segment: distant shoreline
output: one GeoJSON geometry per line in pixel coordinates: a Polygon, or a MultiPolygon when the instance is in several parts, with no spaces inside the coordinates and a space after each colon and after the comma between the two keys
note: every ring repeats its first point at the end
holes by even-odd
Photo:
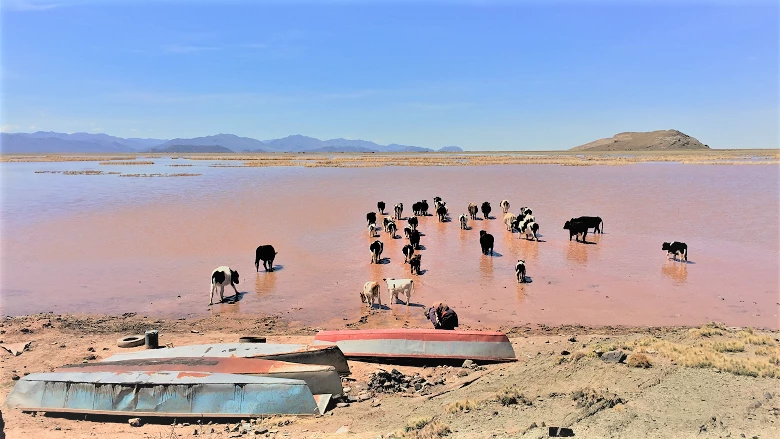
{"type": "Polygon", "coordinates": [[[209,153],[72,153],[0,154],[0,162],[81,162],[167,158],[177,159],[225,161],[224,167],[256,167],[279,166],[322,167],[372,167],[395,166],[475,166],[513,164],[541,164],[570,166],[617,165],[652,162],[668,162],[688,164],[727,165],[780,165],[780,149],[709,149],[703,150],[628,151],[481,151],[412,153],[408,152],[376,153],[226,153],[219,154],[209,153]]]}

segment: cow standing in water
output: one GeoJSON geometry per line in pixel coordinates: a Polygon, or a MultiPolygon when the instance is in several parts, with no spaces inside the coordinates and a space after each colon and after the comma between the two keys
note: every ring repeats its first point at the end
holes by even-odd
{"type": "Polygon", "coordinates": [[[466,230],[468,229],[467,222],[468,221],[467,216],[466,214],[461,214],[459,217],[460,227],[462,230],[466,230]]]}
{"type": "Polygon", "coordinates": [[[383,251],[383,244],[380,240],[375,240],[370,246],[370,251],[372,256],[371,263],[379,263],[381,259],[381,255],[383,251]]]}
{"type": "Polygon", "coordinates": [[[405,258],[404,263],[409,263],[409,261],[412,257],[414,253],[414,247],[410,244],[406,244],[402,249],[402,253],[404,254],[405,258]]]}
{"type": "Polygon", "coordinates": [[[220,266],[213,270],[211,278],[211,284],[210,301],[209,305],[213,305],[213,295],[219,287],[220,303],[224,301],[224,296],[223,294],[225,285],[230,285],[234,289],[237,299],[239,294],[234,284],[239,284],[239,273],[231,269],[227,266],[220,266]]]}
{"type": "Polygon", "coordinates": [[[485,220],[488,220],[492,209],[489,202],[483,202],[481,206],[481,210],[483,214],[485,220]]]}
{"type": "Polygon", "coordinates": [[[493,235],[489,234],[484,230],[480,230],[480,243],[483,254],[492,256],[493,254],[494,239],[493,235]]]}
{"type": "Polygon", "coordinates": [[[675,260],[685,260],[687,263],[688,247],[686,243],[680,242],[675,241],[670,243],[665,241],[662,245],[662,250],[667,250],[667,258],[671,253],[675,258],[680,257],[682,258],[675,260]]]}
{"type": "Polygon", "coordinates": [[[259,273],[259,263],[262,259],[264,269],[267,271],[273,272],[273,262],[277,253],[272,245],[263,245],[256,248],[256,254],[255,263],[256,269],[259,273]]]}
{"type": "Polygon", "coordinates": [[[399,203],[394,206],[394,213],[395,219],[400,220],[401,220],[403,211],[403,203],[399,203]]]}
{"type": "Polygon", "coordinates": [[[467,210],[471,219],[473,220],[477,220],[477,214],[479,210],[477,205],[473,204],[474,203],[469,203],[467,210]]]}
{"type": "Polygon", "coordinates": [[[378,212],[383,215],[384,215],[384,210],[386,206],[384,202],[383,201],[379,201],[377,204],[378,212]]]}
{"type": "Polygon", "coordinates": [[[500,207],[501,207],[504,214],[505,214],[509,211],[510,205],[509,201],[507,200],[502,200],[500,203],[500,207]]]}
{"type": "Polygon", "coordinates": [[[518,260],[515,267],[517,282],[520,283],[525,283],[526,281],[526,269],[525,265],[524,260],[518,260]]]}

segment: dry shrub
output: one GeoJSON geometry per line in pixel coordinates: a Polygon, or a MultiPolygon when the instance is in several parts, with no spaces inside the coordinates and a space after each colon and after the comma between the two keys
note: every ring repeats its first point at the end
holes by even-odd
{"type": "Polygon", "coordinates": [[[65,175],[99,175],[103,174],[103,171],[91,170],[85,170],[81,171],[63,171],[62,174],[65,175]]]}
{"type": "Polygon", "coordinates": [[[406,431],[420,430],[430,423],[434,419],[431,417],[415,417],[417,418],[412,418],[408,420],[404,430],[406,431]]]}
{"type": "Polygon", "coordinates": [[[770,336],[762,334],[756,334],[752,328],[747,328],[743,330],[738,332],[737,336],[741,338],[744,343],[754,345],[762,345],[775,346],[776,344],[774,340],[770,336]]]}
{"type": "Polygon", "coordinates": [[[191,167],[195,165],[191,164],[169,164],[165,166],[178,167],[191,167]]]}
{"type": "Polygon", "coordinates": [[[118,161],[111,160],[107,161],[104,161],[99,163],[99,165],[152,165],[156,162],[150,161],[118,161]]]}
{"type": "Polygon", "coordinates": [[[582,351],[577,351],[572,355],[571,360],[574,362],[578,361],[586,356],[586,353],[582,351]]]}
{"type": "Polygon", "coordinates": [[[446,411],[451,414],[453,414],[461,412],[474,410],[478,405],[473,401],[466,399],[467,400],[462,400],[451,403],[446,406],[446,411]]]}
{"type": "Polygon", "coordinates": [[[528,405],[528,406],[532,405],[532,401],[528,399],[514,386],[510,387],[506,387],[496,394],[496,399],[501,405],[506,406],[518,404],[528,405]]]}
{"type": "Polygon", "coordinates": [[[408,423],[402,437],[413,439],[437,439],[448,435],[451,431],[449,426],[437,420],[433,420],[430,418],[416,418],[419,420],[428,420],[420,428],[410,428],[410,424],[408,423]]]}
{"type": "Polygon", "coordinates": [[[700,328],[695,328],[690,330],[691,335],[698,337],[711,337],[717,335],[723,335],[726,331],[726,327],[722,323],[716,322],[712,322],[701,326],[700,328]]]}
{"type": "Polygon", "coordinates": [[[652,363],[649,357],[642,353],[634,353],[628,357],[627,362],[628,367],[644,368],[648,368],[652,367],[652,363]]]}
{"type": "Polygon", "coordinates": [[[187,173],[180,173],[168,174],[156,173],[148,174],[145,173],[141,174],[121,174],[120,177],[184,177],[199,176],[203,174],[187,173]]]}
{"type": "Polygon", "coordinates": [[[745,352],[745,345],[742,341],[734,340],[729,340],[724,342],[712,342],[710,345],[712,349],[718,352],[745,352]]]}
{"type": "Polygon", "coordinates": [[[572,400],[576,402],[577,407],[589,409],[595,406],[599,409],[611,408],[619,404],[625,403],[625,401],[616,394],[606,391],[597,391],[591,388],[582,388],[571,393],[572,400]]]}

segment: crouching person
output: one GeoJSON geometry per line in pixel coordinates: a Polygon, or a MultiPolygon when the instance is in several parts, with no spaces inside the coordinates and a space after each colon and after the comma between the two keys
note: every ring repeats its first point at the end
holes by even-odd
{"type": "Polygon", "coordinates": [[[456,313],[445,304],[440,302],[437,302],[431,307],[427,309],[426,314],[427,318],[431,321],[435,329],[454,330],[458,325],[458,318],[456,313]]]}

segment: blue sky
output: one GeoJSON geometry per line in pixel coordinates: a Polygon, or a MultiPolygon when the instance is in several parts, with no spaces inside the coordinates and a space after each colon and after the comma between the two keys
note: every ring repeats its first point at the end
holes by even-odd
{"type": "Polygon", "coordinates": [[[678,128],[715,148],[771,148],[780,146],[778,10],[777,1],[396,1],[57,1],[5,0],[2,7],[1,122],[3,131],[103,132],[124,137],[193,137],[226,132],[265,140],[299,133],[323,139],[340,137],[432,147],[456,145],[473,150],[565,149],[619,132],[678,128]]]}

